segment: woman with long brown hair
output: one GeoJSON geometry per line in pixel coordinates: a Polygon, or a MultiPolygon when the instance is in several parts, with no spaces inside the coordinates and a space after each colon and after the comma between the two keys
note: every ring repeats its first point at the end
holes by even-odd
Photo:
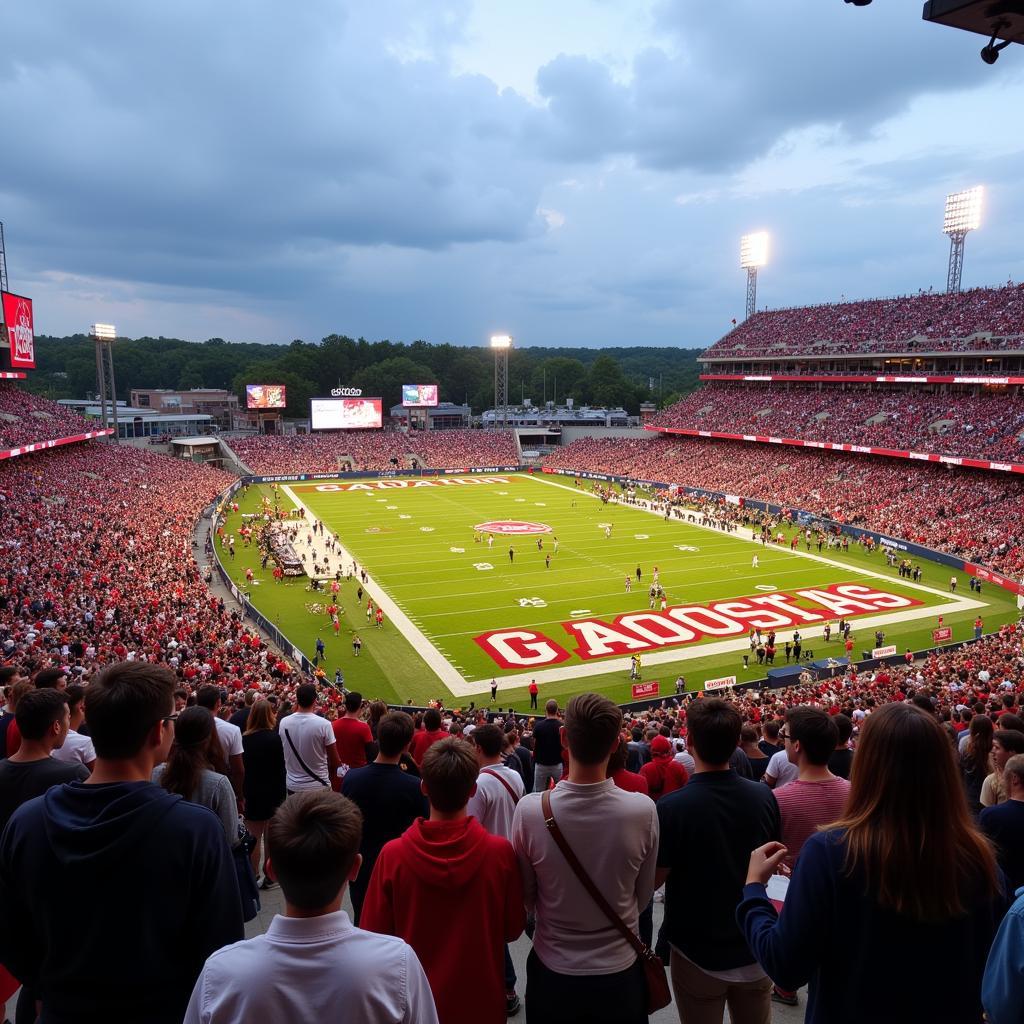
{"type": "Polygon", "coordinates": [[[971,820],[953,752],[936,718],[913,706],[899,703],[884,706],[866,720],[853,764],[849,801],[844,817],[810,838],[801,850],[781,917],[767,897],[765,885],[788,851],[779,843],[770,843],[752,852],[744,896],[736,915],[754,956],[777,985],[793,991],[810,982],[806,1024],[927,1021],[931,1024],[978,1022],[981,1018],[980,987],[987,954],[1007,901],[992,849],[971,820]],[[956,983],[946,985],[934,975],[939,963],[957,963],[956,983]]]}
{"type": "Polygon", "coordinates": [[[972,814],[977,817],[982,809],[981,792],[985,779],[990,772],[990,761],[994,737],[994,726],[991,719],[983,715],[976,715],[972,718],[969,728],[969,737],[960,757],[960,769],[966,793],[968,805],[972,814]]]}
{"type": "Polygon", "coordinates": [[[219,816],[229,846],[235,846],[239,841],[237,802],[228,778],[213,769],[213,759],[220,747],[216,734],[212,714],[205,707],[193,706],[180,711],[175,722],[175,738],[167,762],[154,768],[153,780],[171,793],[177,793],[188,801],[208,807],[219,816]]]}

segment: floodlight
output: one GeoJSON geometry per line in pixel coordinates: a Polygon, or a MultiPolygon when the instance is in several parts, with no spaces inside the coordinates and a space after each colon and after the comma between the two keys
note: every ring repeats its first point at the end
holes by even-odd
{"type": "Polygon", "coordinates": [[[115,325],[105,324],[93,324],[90,330],[90,335],[96,339],[105,340],[115,340],[117,336],[115,325]]]}
{"type": "Polygon", "coordinates": [[[758,268],[766,265],[768,261],[769,237],[768,232],[755,232],[741,237],[740,265],[742,269],[758,268]]]}
{"type": "Polygon", "coordinates": [[[980,225],[980,218],[984,191],[983,187],[979,186],[968,190],[948,195],[946,199],[943,229],[943,233],[950,235],[977,229],[980,225]]]}
{"type": "Polygon", "coordinates": [[[512,338],[508,335],[495,335],[490,337],[490,346],[494,349],[509,349],[512,345],[512,338]]]}

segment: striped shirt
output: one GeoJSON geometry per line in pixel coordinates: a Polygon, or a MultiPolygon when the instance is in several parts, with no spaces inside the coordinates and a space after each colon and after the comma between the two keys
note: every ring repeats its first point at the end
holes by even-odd
{"type": "Polygon", "coordinates": [[[804,844],[817,830],[820,825],[828,824],[839,819],[845,810],[850,788],[850,781],[834,776],[827,780],[816,782],[796,780],[773,791],[779,808],[781,820],[781,840],[788,850],[785,862],[790,868],[794,865],[804,844]]]}

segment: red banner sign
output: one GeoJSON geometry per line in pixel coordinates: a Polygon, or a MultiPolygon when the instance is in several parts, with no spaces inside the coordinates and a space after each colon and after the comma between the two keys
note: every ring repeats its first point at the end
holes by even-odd
{"type": "Polygon", "coordinates": [[[2,301],[3,321],[5,325],[10,346],[10,363],[12,367],[19,368],[34,369],[36,365],[34,353],[34,329],[32,300],[28,298],[3,291],[0,295],[2,301]]]}
{"type": "Polygon", "coordinates": [[[952,639],[952,627],[940,627],[932,630],[932,642],[937,644],[947,642],[952,639]]]}
{"type": "Polygon", "coordinates": [[[658,696],[660,685],[661,684],[657,681],[642,683],[634,683],[632,686],[632,699],[638,699],[658,696]]]}

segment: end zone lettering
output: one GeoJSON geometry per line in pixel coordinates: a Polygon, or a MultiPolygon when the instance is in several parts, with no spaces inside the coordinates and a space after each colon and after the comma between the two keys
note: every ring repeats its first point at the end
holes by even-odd
{"type": "Polygon", "coordinates": [[[453,486],[468,486],[498,484],[508,484],[512,481],[507,477],[495,476],[480,476],[469,478],[439,478],[427,480],[384,479],[370,482],[325,484],[316,486],[316,490],[322,492],[367,491],[379,490],[453,486]]]}
{"type": "MultiPolygon", "coordinates": [[[[900,609],[923,605],[924,601],[858,584],[834,584],[824,588],[806,588],[789,593],[777,592],[698,605],[675,606],[665,611],[637,611],[617,616],[611,623],[595,618],[583,618],[561,623],[562,629],[577,642],[573,653],[583,661],[696,643],[705,637],[724,638],[746,635],[752,627],[764,630],[799,628],[838,617],[856,617],[884,610],[900,609]]],[[[473,639],[501,668],[524,668],[550,665],[565,661],[571,654],[544,634],[525,629],[494,630],[473,639]]]]}

